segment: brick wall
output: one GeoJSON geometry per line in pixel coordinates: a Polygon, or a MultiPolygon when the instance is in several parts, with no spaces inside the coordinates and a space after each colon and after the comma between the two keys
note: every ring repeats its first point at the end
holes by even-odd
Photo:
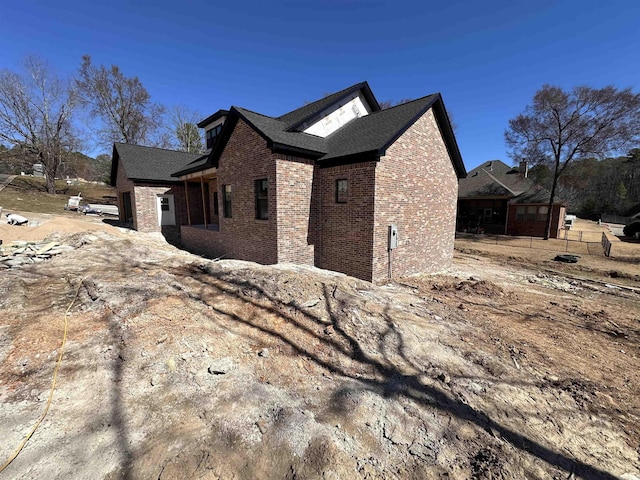
{"type": "Polygon", "coordinates": [[[314,216],[311,211],[311,205],[314,171],[314,162],[290,156],[278,155],[276,162],[276,184],[277,236],[277,261],[283,263],[287,262],[314,265],[314,244],[315,240],[314,231],[314,216]]]}
{"type": "Polygon", "coordinates": [[[371,282],[372,276],[373,232],[374,198],[376,162],[372,161],[319,169],[319,186],[315,189],[319,194],[320,201],[317,207],[316,219],[319,255],[316,256],[316,265],[321,268],[342,272],[371,282]],[[348,183],[347,202],[343,203],[336,203],[336,183],[337,179],[346,179],[348,183]]]}
{"type": "MultiPolygon", "coordinates": [[[[544,237],[545,233],[546,219],[538,221],[520,221],[516,220],[516,216],[517,206],[524,206],[525,208],[530,205],[516,204],[509,204],[508,208],[507,231],[507,235],[523,236],[544,237]]],[[[560,229],[563,228],[563,222],[566,211],[564,206],[557,205],[553,205],[550,238],[558,238],[560,229]]],[[[535,207],[543,206],[547,206],[547,204],[536,204],[535,207]]]]}
{"type": "Polygon", "coordinates": [[[393,278],[419,273],[435,273],[449,267],[452,263],[454,243],[458,180],[432,111],[430,109],[390,146],[376,168],[375,206],[373,244],[373,267],[372,278],[376,283],[387,279],[390,266],[388,248],[388,225],[398,226],[398,247],[391,253],[391,269],[393,278]]]}
{"type": "Polygon", "coordinates": [[[119,220],[126,223],[124,208],[122,204],[122,194],[128,192],[131,196],[131,203],[134,228],[136,223],[137,215],[134,206],[135,198],[134,183],[128,179],[124,166],[119,158],[118,161],[116,182],[117,198],[117,203],[119,211],[119,220]]]}
{"type": "MultiPolygon", "coordinates": [[[[163,229],[159,224],[158,219],[156,199],[157,195],[170,194],[174,195],[174,203],[176,218],[176,226],[187,223],[186,203],[184,185],[177,183],[173,184],[153,183],[135,183],[128,179],[123,163],[119,160],[116,183],[120,220],[124,222],[124,210],[121,202],[123,193],[129,192],[131,196],[131,201],[133,221],[132,228],[144,232],[163,232],[163,229]]],[[[165,229],[170,231],[173,236],[172,229],[165,229]]],[[[177,232],[177,228],[173,229],[177,232]]]]}
{"type": "Polygon", "coordinates": [[[134,210],[134,228],[139,231],[146,232],[162,232],[163,228],[159,225],[157,209],[157,196],[167,194],[173,195],[176,218],[176,225],[187,224],[185,192],[183,184],[176,184],[170,185],[164,184],[141,184],[137,183],[134,188],[135,195],[132,195],[132,207],[134,210]]]}
{"type": "Polygon", "coordinates": [[[229,252],[225,240],[225,236],[220,232],[202,228],[204,227],[197,227],[184,225],[180,227],[181,242],[189,251],[212,258],[224,257],[225,258],[233,258],[229,252]]]}
{"type": "Polygon", "coordinates": [[[265,264],[272,264],[278,262],[277,239],[277,226],[276,189],[274,188],[277,183],[275,155],[267,148],[266,141],[240,118],[220,158],[217,173],[217,186],[220,205],[219,231],[221,244],[232,258],[254,261],[265,264]],[[254,180],[267,178],[269,183],[268,196],[269,220],[259,220],[255,218],[255,197],[254,180]],[[232,219],[223,216],[223,198],[222,191],[224,185],[232,185],[232,219]]]}

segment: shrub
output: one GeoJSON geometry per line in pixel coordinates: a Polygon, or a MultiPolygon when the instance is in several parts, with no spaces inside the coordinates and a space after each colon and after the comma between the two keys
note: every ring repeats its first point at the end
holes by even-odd
{"type": "Polygon", "coordinates": [[[624,235],[628,237],[633,237],[636,233],[640,233],[640,221],[633,221],[633,222],[625,226],[623,230],[624,235]]]}

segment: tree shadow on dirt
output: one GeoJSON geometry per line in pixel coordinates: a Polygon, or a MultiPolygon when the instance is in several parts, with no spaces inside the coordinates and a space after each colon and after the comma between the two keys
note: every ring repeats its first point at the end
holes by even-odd
{"type": "Polygon", "coordinates": [[[349,311],[350,294],[340,291],[339,285],[329,286],[323,283],[323,295],[328,321],[304,308],[290,303],[284,304],[256,281],[240,280],[223,271],[219,271],[201,266],[179,274],[187,275],[201,284],[202,290],[191,298],[204,303],[215,312],[227,318],[262,332],[289,345],[295,353],[302,355],[331,372],[361,383],[366,388],[384,397],[403,397],[416,403],[433,407],[476,425],[484,430],[497,433],[517,449],[539,458],[551,466],[562,469],[570,474],[580,475],[586,478],[613,480],[614,476],[594,466],[569,457],[497,422],[481,411],[451,396],[443,390],[422,380],[425,374],[408,359],[401,333],[396,329],[387,307],[383,315],[387,328],[378,341],[378,346],[382,359],[376,358],[365,351],[344,320],[344,313],[349,311]],[[204,298],[212,288],[250,304],[267,314],[277,314],[288,322],[285,330],[279,331],[266,327],[257,315],[243,316],[207,302],[204,298]],[[296,340],[293,334],[287,334],[288,327],[311,336],[328,347],[358,363],[360,367],[357,374],[342,365],[339,360],[321,357],[313,352],[310,346],[296,340]],[[330,324],[336,335],[327,337],[320,332],[330,324]],[[392,353],[402,359],[410,368],[404,368],[392,359],[392,353]],[[267,306],[261,302],[261,298],[268,300],[272,306],[267,306]],[[418,370],[414,373],[404,373],[410,370],[418,370]]]}

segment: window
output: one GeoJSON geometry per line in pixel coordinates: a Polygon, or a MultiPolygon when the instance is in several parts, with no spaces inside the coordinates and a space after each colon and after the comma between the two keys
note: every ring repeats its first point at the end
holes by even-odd
{"type": "Polygon", "coordinates": [[[548,207],[546,206],[541,206],[539,207],[538,208],[538,213],[537,220],[540,221],[546,221],[548,211],[548,207]]]}
{"type": "Polygon", "coordinates": [[[232,218],[232,189],[231,185],[223,185],[223,209],[224,217],[228,218],[232,218]]]}
{"type": "Polygon", "coordinates": [[[348,193],[348,179],[338,179],[336,182],[336,203],[347,203],[348,193]]]}
{"type": "Polygon", "coordinates": [[[521,222],[539,222],[546,221],[548,210],[548,206],[528,206],[516,206],[516,221],[521,222]]]}
{"type": "Polygon", "coordinates": [[[161,197],[160,200],[161,211],[169,211],[170,209],[169,202],[169,198],[167,197],[161,197]]]}
{"type": "Polygon", "coordinates": [[[217,216],[219,215],[219,208],[218,193],[217,191],[213,193],[213,201],[214,211],[214,215],[217,216]]]}
{"type": "Polygon", "coordinates": [[[255,181],[255,201],[256,219],[263,220],[268,220],[268,179],[260,179],[255,181]]]}
{"type": "Polygon", "coordinates": [[[206,131],[205,135],[206,137],[206,147],[207,149],[212,148],[213,145],[222,128],[222,125],[217,125],[211,129],[206,131]]]}

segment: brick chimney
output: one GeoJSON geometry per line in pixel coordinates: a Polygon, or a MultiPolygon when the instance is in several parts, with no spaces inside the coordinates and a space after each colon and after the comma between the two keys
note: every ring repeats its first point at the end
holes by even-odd
{"type": "Polygon", "coordinates": [[[525,161],[520,161],[519,164],[519,174],[521,178],[527,178],[528,176],[528,163],[525,159],[525,161]]]}

